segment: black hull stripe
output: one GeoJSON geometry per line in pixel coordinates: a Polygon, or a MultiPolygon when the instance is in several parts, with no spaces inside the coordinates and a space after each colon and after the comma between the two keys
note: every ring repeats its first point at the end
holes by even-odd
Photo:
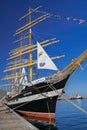
{"type": "Polygon", "coordinates": [[[17,104],[11,105],[9,105],[9,107],[14,108],[18,107],[17,108],[17,110],[27,111],[36,112],[50,113],[55,113],[55,109],[57,97],[56,95],[55,97],[43,99],[30,102],[24,105],[22,104],[24,103],[20,103],[19,106],[20,106],[19,109],[17,104]]]}

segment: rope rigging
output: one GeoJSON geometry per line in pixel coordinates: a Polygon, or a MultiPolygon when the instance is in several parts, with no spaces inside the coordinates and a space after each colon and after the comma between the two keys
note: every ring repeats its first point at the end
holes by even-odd
{"type": "Polygon", "coordinates": [[[70,100],[66,99],[64,99],[76,108],[82,112],[86,114],[87,114],[87,111],[82,108],[70,100]]]}

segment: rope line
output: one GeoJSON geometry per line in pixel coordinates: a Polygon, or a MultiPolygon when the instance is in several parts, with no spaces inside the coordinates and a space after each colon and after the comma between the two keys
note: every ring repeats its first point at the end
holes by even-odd
{"type": "Polygon", "coordinates": [[[73,102],[67,99],[64,99],[71,104],[76,108],[86,114],[87,114],[87,111],[82,108],[73,102]]]}
{"type": "Polygon", "coordinates": [[[49,130],[50,130],[51,127],[50,126],[51,119],[50,114],[50,109],[48,101],[47,103],[47,107],[49,115],[49,130]]]}

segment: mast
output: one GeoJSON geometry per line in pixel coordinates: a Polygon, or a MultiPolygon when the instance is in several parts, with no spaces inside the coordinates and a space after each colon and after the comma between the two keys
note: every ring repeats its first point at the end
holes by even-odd
{"type": "MultiPolygon", "coordinates": [[[[17,30],[15,35],[17,35],[26,31],[28,31],[29,45],[30,50],[31,50],[33,45],[32,36],[32,27],[37,24],[50,17],[48,14],[41,16],[36,19],[32,21],[32,13],[37,11],[40,7],[38,7],[34,9],[29,8],[29,12],[19,19],[22,20],[25,18],[28,18],[28,23],[17,30]]],[[[28,62],[29,70],[29,75],[30,83],[32,81],[33,77],[33,64],[34,66],[32,59],[33,61],[32,56],[32,52],[34,51],[28,51],[29,55],[29,64],[28,62]]],[[[21,49],[22,53],[18,54],[20,55],[14,55],[17,57],[25,54],[23,54],[23,49],[22,51],[21,49]]],[[[18,68],[23,68],[23,66],[23,65],[20,67],[18,68]]],[[[27,67],[26,64],[24,67],[27,67]]]]}
{"type": "MultiPolygon", "coordinates": [[[[5,70],[3,71],[10,74],[8,74],[8,75],[3,78],[3,80],[7,80],[12,81],[16,79],[18,79],[18,80],[19,82],[21,78],[22,76],[22,69],[24,68],[28,68],[29,72],[30,73],[25,75],[29,76],[29,81],[32,82],[34,74],[33,73],[33,65],[34,67],[37,63],[37,60],[33,60],[33,52],[37,50],[37,40],[36,43],[33,43],[32,30],[33,27],[38,24],[51,17],[52,16],[48,13],[41,15],[43,14],[37,15],[35,16],[38,18],[33,19],[33,13],[38,13],[38,9],[42,8],[41,7],[41,6],[38,7],[34,9],[29,8],[31,9],[29,9],[27,14],[26,14],[19,19],[20,21],[26,19],[24,18],[28,19],[27,23],[23,23],[25,24],[23,25],[18,29],[17,29],[15,34],[13,35],[16,36],[17,36],[17,41],[16,39],[15,43],[19,43],[19,46],[11,51],[10,51],[9,55],[11,56],[7,59],[9,60],[13,60],[8,64],[7,65],[7,66],[5,70]],[[29,60],[25,61],[26,54],[28,59],[29,60]],[[26,38],[27,40],[27,45],[26,42],[26,38]]],[[[60,40],[58,40],[55,38],[50,38],[52,39],[48,39],[38,43],[40,43],[40,44],[43,48],[56,43],[60,42],[60,40]]],[[[63,54],[62,56],[58,56],[50,58],[53,60],[61,58],[65,57],[64,56],[63,54]]],[[[20,81],[19,83],[19,90],[21,87],[20,81]]],[[[13,86],[15,83],[12,82],[13,86]]]]}
{"type": "MultiPolygon", "coordinates": [[[[29,35],[29,39],[30,43],[29,41],[30,45],[30,49],[32,46],[32,30],[30,26],[30,30],[29,34],[30,33],[29,35]]],[[[31,14],[32,11],[30,7],[29,12],[30,12],[29,19],[30,24],[32,21],[32,12],[31,14]]],[[[32,65],[30,67],[30,83],[32,80],[32,75],[33,71],[32,73],[33,68],[32,70],[32,65]]],[[[32,51],[30,53],[30,64],[32,64],[32,51]]]]}

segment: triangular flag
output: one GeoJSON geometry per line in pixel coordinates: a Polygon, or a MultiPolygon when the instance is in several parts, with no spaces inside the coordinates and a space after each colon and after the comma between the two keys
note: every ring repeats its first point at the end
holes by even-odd
{"type": "Polygon", "coordinates": [[[58,70],[56,66],[47,54],[44,50],[39,43],[38,41],[37,43],[37,61],[38,69],[45,69],[58,70]]]}

